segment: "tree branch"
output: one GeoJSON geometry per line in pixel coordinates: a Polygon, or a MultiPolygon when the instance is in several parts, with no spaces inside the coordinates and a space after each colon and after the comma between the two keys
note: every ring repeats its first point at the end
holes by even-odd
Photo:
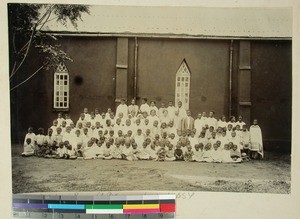
{"type": "Polygon", "coordinates": [[[36,70],[33,74],[23,81],[17,85],[10,89],[10,91],[12,91],[19,87],[20,86],[25,83],[29,80],[39,72],[41,71],[39,70],[41,70],[50,62],[48,62],[46,63],[36,70]]]}
{"type": "Polygon", "coordinates": [[[13,39],[12,40],[14,52],[15,54],[17,52],[16,48],[15,39],[16,31],[14,28],[13,35],[13,39]]]}
{"type": "Polygon", "coordinates": [[[28,41],[28,45],[25,53],[23,58],[18,66],[15,70],[10,76],[10,80],[12,78],[22,65],[24,62],[28,54],[29,50],[29,48],[30,48],[34,33],[35,33],[35,27],[32,31],[29,42],[28,41]]]}
{"type": "MultiPolygon", "coordinates": [[[[50,5],[50,6],[45,13],[37,22],[34,26],[29,40],[22,48],[20,51],[21,52],[25,47],[26,49],[25,53],[20,63],[16,69],[14,68],[10,76],[10,80],[13,77],[23,64],[25,60],[26,59],[32,42],[34,34],[36,33],[36,29],[39,24],[44,20],[46,16],[48,16],[46,20],[46,22],[49,18],[55,6],[56,5],[50,5]],[[27,45],[27,49],[26,47],[27,45]]],[[[43,27],[45,23],[43,23],[41,27],[41,28],[43,27]]]]}
{"type": "Polygon", "coordinates": [[[50,9],[48,16],[45,21],[44,21],[39,29],[40,31],[43,27],[47,22],[50,17],[51,14],[53,10],[53,7],[51,11],[50,9]]]}

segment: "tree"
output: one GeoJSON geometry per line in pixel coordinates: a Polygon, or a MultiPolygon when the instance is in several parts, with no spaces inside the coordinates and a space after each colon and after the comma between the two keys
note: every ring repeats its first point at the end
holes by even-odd
{"type": "Polygon", "coordinates": [[[9,30],[10,52],[10,84],[14,79],[15,75],[20,73],[25,61],[28,57],[30,50],[34,47],[40,54],[43,60],[41,66],[35,70],[26,78],[22,81],[11,87],[10,91],[14,90],[31,79],[35,75],[44,69],[48,70],[54,67],[59,63],[67,60],[72,61],[71,57],[66,54],[55,41],[57,41],[57,37],[50,33],[42,30],[45,24],[53,20],[55,20],[65,26],[69,21],[76,29],[78,20],[82,20],[81,17],[83,13],[89,13],[89,7],[84,5],[42,4],[27,4],[13,3],[8,5],[9,30]]]}

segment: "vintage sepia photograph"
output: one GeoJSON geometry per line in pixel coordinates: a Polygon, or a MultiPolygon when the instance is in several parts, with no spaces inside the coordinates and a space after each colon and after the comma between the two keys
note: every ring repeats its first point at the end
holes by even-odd
{"type": "Polygon", "coordinates": [[[291,194],[291,138],[292,116],[292,57],[293,9],[286,7],[251,7],[237,8],[165,6],[142,6],[8,3],[10,111],[10,121],[13,193],[50,192],[123,191],[194,191],[285,194],[291,194]]]}

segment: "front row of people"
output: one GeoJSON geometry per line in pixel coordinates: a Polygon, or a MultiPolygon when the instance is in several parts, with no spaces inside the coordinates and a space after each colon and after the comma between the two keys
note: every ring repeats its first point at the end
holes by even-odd
{"type": "Polygon", "coordinates": [[[186,161],[209,162],[222,162],[226,163],[231,162],[239,162],[249,159],[249,148],[244,148],[242,151],[237,145],[232,142],[229,142],[223,145],[219,140],[211,142],[194,144],[192,147],[191,143],[187,138],[183,137],[176,141],[172,141],[172,135],[169,139],[165,134],[162,138],[158,135],[152,140],[149,138],[145,138],[139,147],[134,138],[130,138],[129,136],[120,136],[116,138],[111,138],[103,136],[98,139],[96,138],[91,138],[86,145],[79,143],[74,147],[72,145],[69,140],[58,142],[54,141],[48,142],[46,138],[42,143],[37,144],[29,137],[25,139],[24,150],[21,156],[31,156],[35,155],[39,157],[51,158],[70,159],[120,159],[132,161],[137,160],[173,161],[186,161]]]}

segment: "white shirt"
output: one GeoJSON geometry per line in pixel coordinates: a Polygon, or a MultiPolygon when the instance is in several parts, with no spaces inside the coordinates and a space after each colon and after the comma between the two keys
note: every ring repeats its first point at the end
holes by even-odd
{"type": "Polygon", "coordinates": [[[142,113],[146,111],[148,114],[149,116],[150,112],[150,108],[148,104],[146,102],[144,105],[143,103],[140,107],[140,110],[142,113]]]}
{"type": "Polygon", "coordinates": [[[125,104],[121,104],[117,107],[116,112],[116,116],[117,116],[121,113],[123,113],[123,117],[126,118],[127,118],[128,114],[128,106],[125,104]]]}

